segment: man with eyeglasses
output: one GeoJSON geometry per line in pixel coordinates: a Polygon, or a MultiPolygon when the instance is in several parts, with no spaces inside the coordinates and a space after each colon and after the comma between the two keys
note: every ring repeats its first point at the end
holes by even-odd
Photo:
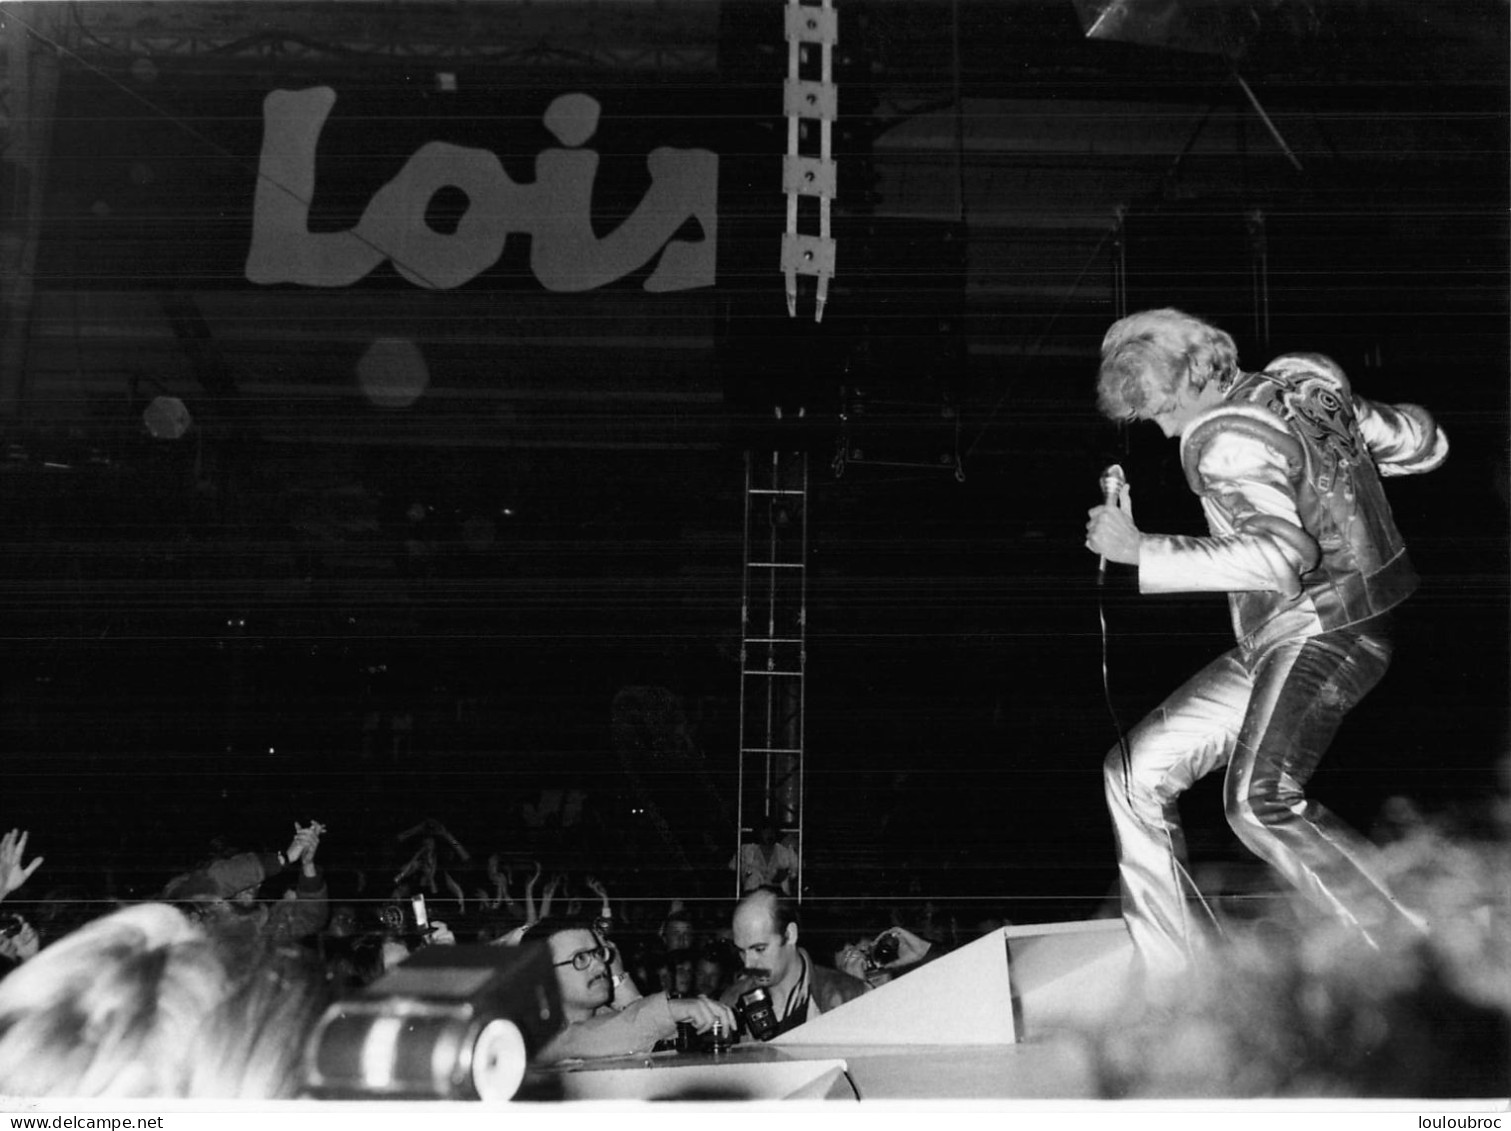
{"type": "Polygon", "coordinates": [[[550,919],[538,921],[523,934],[521,942],[544,941],[548,944],[558,983],[565,1028],[537,1055],[536,1063],[553,1063],[564,1060],[608,1057],[649,1051],[660,1041],[675,1038],[679,1022],[688,1022],[699,1034],[709,1031],[716,1022],[723,1025],[726,1033],[734,1033],[735,1020],[731,1009],[706,997],[670,998],[662,992],[642,997],[624,970],[618,952],[586,920],[550,919]]]}

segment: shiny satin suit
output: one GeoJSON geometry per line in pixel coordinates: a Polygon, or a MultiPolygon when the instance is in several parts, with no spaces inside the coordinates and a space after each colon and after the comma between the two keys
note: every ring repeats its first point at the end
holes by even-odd
{"type": "Polygon", "coordinates": [[[1151,974],[1176,973],[1200,952],[1206,932],[1186,899],[1183,838],[1175,802],[1200,777],[1225,766],[1226,819],[1244,844],[1309,897],[1369,937],[1408,916],[1394,902],[1375,868],[1373,847],[1304,792],[1344,715],[1381,679],[1391,659],[1389,611],[1413,591],[1417,582],[1381,486],[1381,477],[1430,471],[1447,457],[1447,440],[1426,411],[1414,405],[1385,406],[1353,396],[1342,370],[1322,356],[1297,354],[1279,358],[1260,374],[1239,374],[1221,403],[1189,422],[1180,435],[1180,456],[1189,484],[1201,499],[1211,537],[1141,535],[1138,586],[1145,593],[1227,591],[1237,646],[1197,673],[1138,725],[1106,758],[1106,793],[1118,845],[1124,916],[1139,953],[1151,974]]]}

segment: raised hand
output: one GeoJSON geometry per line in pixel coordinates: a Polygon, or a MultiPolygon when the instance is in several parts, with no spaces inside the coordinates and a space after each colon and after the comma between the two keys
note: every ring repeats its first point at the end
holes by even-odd
{"type": "Polygon", "coordinates": [[[307,857],[312,858],[321,836],[326,831],[326,827],[318,821],[313,821],[307,826],[302,827],[295,821],[294,825],[295,833],[285,854],[287,861],[293,863],[307,857]]]}
{"type": "Polygon", "coordinates": [[[566,880],[565,874],[557,873],[552,876],[543,891],[539,909],[539,916],[543,919],[548,917],[554,899],[566,880]]]}
{"type": "Polygon", "coordinates": [[[437,893],[438,860],[436,852],[435,840],[427,837],[420,851],[420,862],[421,881],[425,890],[433,893],[437,893]]]}
{"type": "Polygon", "coordinates": [[[535,899],[535,887],[543,872],[543,866],[540,861],[535,861],[533,873],[525,885],[525,901],[526,919],[528,923],[532,924],[537,921],[541,916],[537,914],[535,899]]]}
{"type": "Polygon", "coordinates": [[[421,872],[423,863],[423,847],[415,852],[394,877],[394,884],[402,883],[410,875],[421,872]]]}
{"type": "Polygon", "coordinates": [[[459,913],[465,914],[466,899],[464,891],[459,882],[448,872],[443,877],[446,888],[457,901],[459,906],[459,913]]]}
{"type": "Polygon", "coordinates": [[[495,885],[494,900],[495,907],[502,906],[515,916],[523,916],[523,912],[514,898],[510,889],[510,873],[508,869],[499,869],[495,867],[489,874],[493,876],[495,885]]]}
{"type": "Polygon", "coordinates": [[[323,827],[317,824],[312,826],[310,830],[306,830],[307,834],[306,845],[303,852],[302,864],[303,870],[307,875],[314,875],[314,859],[320,843],[320,833],[312,830],[319,829],[323,832],[323,827]]]}
{"type": "Polygon", "coordinates": [[[441,821],[433,817],[426,818],[422,825],[427,835],[446,842],[457,854],[464,861],[470,860],[470,855],[457,839],[441,821]]]}
{"type": "Polygon", "coordinates": [[[0,841],[0,900],[23,885],[44,861],[40,856],[24,867],[22,861],[29,832],[12,829],[0,841]]]}

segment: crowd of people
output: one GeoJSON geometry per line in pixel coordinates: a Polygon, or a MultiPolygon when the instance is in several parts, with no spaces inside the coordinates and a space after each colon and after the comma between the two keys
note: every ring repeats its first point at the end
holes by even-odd
{"type": "MultiPolygon", "coordinates": [[[[495,856],[473,869],[474,857],[441,822],[428,818],[393,836],[393,871],[325,866],[331,832],[320,821],[293,822],[271,851],[221,852],[165,879],[156,899],[119,903],[46,887],[46,860],[26,855],[34,837],[18,828],[0,838],[0,955],[0,1092],[15,1095],[272,1099],[302,1095],[301,1049],[325,1008],[365,989],[422,948],[462,944],[548,947],[560,997],[560,1028],[534,1056],[541,1067],[595,1057],[705,1048],[707,1040],[762,1041],[805,1024],[1003,924],[991,916],[972,924],[922,909],[907,926],[893,907],[827,915],[768,885],[720,901],[615,899],[603,878],[550,874],[536,861],[511,868],[495,856]]],[[[1506,1077],[1496,1065],[1511,1046],[1511,955],[1507,954],[1506,841],[1501,837],[1461,840],[1433,834],[1418,820],[1384,851],[1398,887],[1436,926],[1361,949],[1356,938],[1339,938],[1336,921],[1279,904],[1284,913],[1228,925],[1216,961],[1192,976],[1180,998],[1127,1014],[1113,1027],[1085,1034],[1106,1095],[1263,1095],[1434,1094],[1435,1078],[1493,1093],[1506,1077]]]]}
{"type": "MultiPolygon", "coordinates": [[[[572,1024],[538,1057],[543,1064],[571,1057],[674,1047],[680,1025],[703,1037],[716,1025],[735,1035],[737,997],[758,983],[781,995],[778,1023],[791,1029],[814,1014],[860,993],[890,975],[867,962],[872,939],[847,936],[838,922],[817,933],[819,956],[796,944],[796,902],[778,886],[754,886],[731,917],[729,898],[616,899],[599,876],[549,872],[538,860],[511,860],[496,851],[480,861],[442,821],[428,817],[394,834],[370,859],[330,858],[332,833],[320,820],[290,822],[287,839],[245,852],[222,843],[162,881],[148,899],[119,900],[74,884],[48,886],[44,857],[26,858],[31,832],[13,829],[0,844],[0,1092],[11,1094],[277,1098],[298,1094],[300,1076],[295,1051],[324,1007],[362,991],[423,947],[465,944],[511,947],[541,941],[557,953],[563,1014],[572,1024]],[[194,1050],[191,1060],[214,1059],[215,1067],[167,1067],[183,1058],[157,1054],[169,1049],[194,1050]]],[[[893,926],[910,940],[906,954],[947,947],[893,926]]]]}

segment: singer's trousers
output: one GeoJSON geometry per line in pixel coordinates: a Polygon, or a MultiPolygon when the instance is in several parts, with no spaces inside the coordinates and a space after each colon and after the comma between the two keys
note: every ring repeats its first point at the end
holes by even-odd
{"type": "Polygon", "coordinates": [[[1178,973],[1199,955],[1207,932],[1186,896],[1185,850],[1176,799],[1199,778],[1226,765],[1225,808],[1228,823],[1246,846],[1312,900],[1368,936],[1403,920],[1378,871],[1376,849],[1303,791],[1346,713],[1379,681],[1388,666],[1392,650],[1387,622],[1379,617],[1351,628],[1280,642],[1249,656],[1240,647],[1222,655],[1179,688],[1129,734],[1129,773],[1120,744],[1109,752],[1105,764],[1106,794],[1118,848],[1123,914],[1145,971],[1156,977],[1178,973]]]}

